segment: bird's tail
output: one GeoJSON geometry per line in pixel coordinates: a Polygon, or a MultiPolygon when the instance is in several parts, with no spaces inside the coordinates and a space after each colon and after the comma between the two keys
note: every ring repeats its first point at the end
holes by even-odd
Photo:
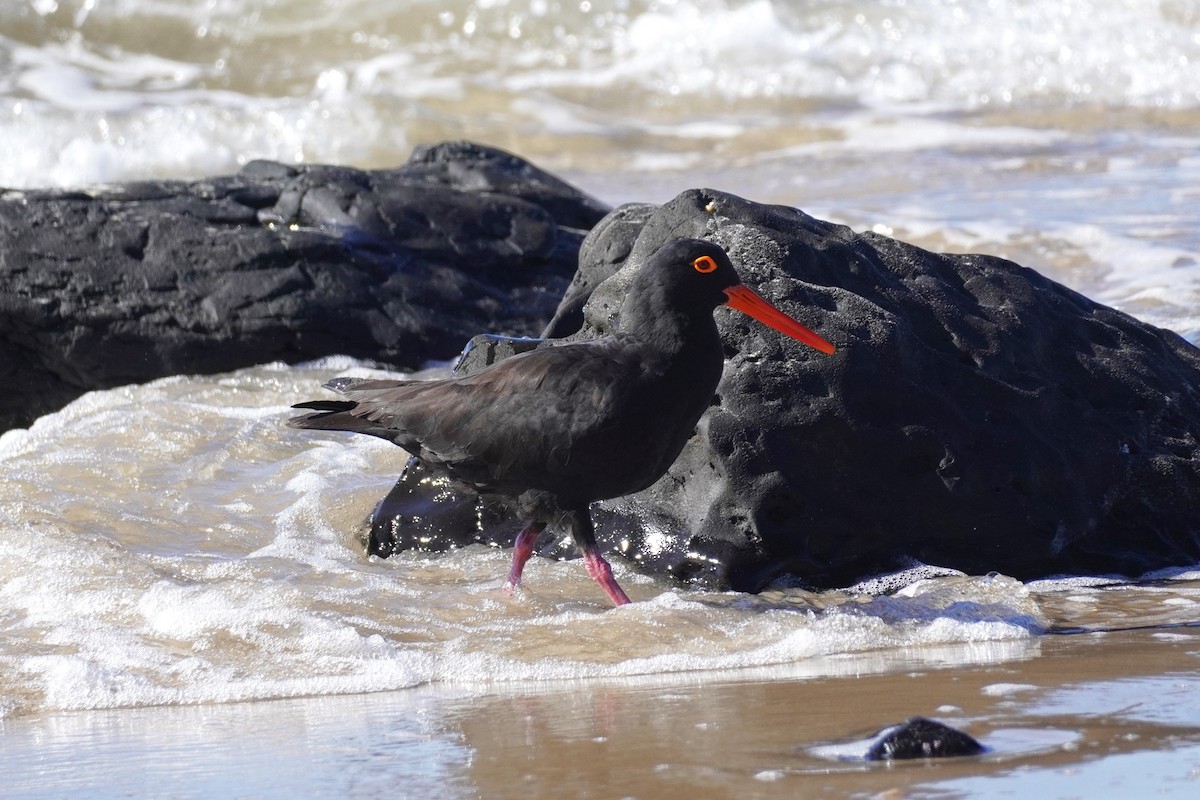
{"type": "MultiPolygon", "coordinates": [[[[306,429],[333,430],[368,433],[376,426],[353,413],[361,404],[351,400],[315,400],[297,404],[291,407],[316,412],[290,418],[287,422],[288,427],[306,429]]],[[[323,388],[345,394],[361,384],[372,383],[370,379],[339,377],[324,384],[323,388]]]]}
{"type": "Polygon", "coordinates": [[[293,417],[287,420],[287,426],[295,428],[322,429],[342,430],[344,425],[348,420],[343,416],[343,412],[348,412],[354,409],[358,404],[352,401],[311,401],[293,405],[292,408],[311,410],[316,412],[293,417]]]}
{"type": "Polygon", "coordinates": [[[294,428],[342,431],[371,435],[403,445],[405,435],[404,426],[399,422],[395,411],[389,408],[389,402],[398,401],[430,384],[420,382],[340,377],[326,383],[323,387],[352,398],[345,400],[318,400],[301,403],[292,407],[312,412],[288,419],[287,425],[294,428]]]}

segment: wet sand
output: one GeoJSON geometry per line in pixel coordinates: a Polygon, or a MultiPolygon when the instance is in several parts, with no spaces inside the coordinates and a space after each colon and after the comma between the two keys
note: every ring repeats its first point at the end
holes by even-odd
{"type": "Polygon", "coordinates": [[[1185,628],[1041,637],[1025,641],[874,652],[758,671],[693,673],[640,679],[464,687],[436,684],[400,692],[251,703],[48,714],[0,721],[6,796],[33,797],[300,797],[593,797],[598,798],[993,797],[1193,796],[1200,788],[1200,636],[1185,628]],[[876,765],[837,756],[856,749],[841,747],[914,715],[931,716],[970,733],[990,748],[983,756],[876,765]],[[798,678],[798,672],[825,673],[826,677],[798,678]]]}

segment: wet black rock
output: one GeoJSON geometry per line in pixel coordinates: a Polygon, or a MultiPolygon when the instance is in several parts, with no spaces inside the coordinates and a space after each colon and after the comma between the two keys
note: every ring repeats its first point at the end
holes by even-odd
{"type": "Polygon", "coordinates": [[[882,731],[864,756],[867,761],[879,761],[954,757],[978,755],[987,751],[979,742],[969,735],[942,723],[922,717],[912,717],[904,723],[882,731]]]}
{"type": "Polygon", "coordinates": [[[421,148],[399,169],[363,171],[348,168],[252,162],[234,176],[191,182],[159,181],[118,185],[87,191],[0,191],[0,376],[7,388],[0,403],[0,430],[22,425],[88,391],[181,373],[212,373],[275,360],[294,362],[343,353],[406,369],[454,356],[468,338],[482,331],[536,335],[550,319],[573,273],[581,238],[609,209],[553,176],[505,152],[464,142],[421,148]]]}
{"type": "MultiPolygon", "coordinates": [[[[580,253],[580,271],[549,332],[564,335],[571,320],[585,317],[583,337],[611,329],[632,271],[665,241],[686,235],[712,239],[728,249],[746,283],[838,345],[835,356],[824,356],[736,313],[717,311],[726,342],[727,367],[711,409],[669,474],[643,493],[597,504],[594,510],[601,545],[650,571],[754,592],[785,575],[812,586],[842,586],[919,561],[980,575],[995,570],[1024,580],[1052,574],[1132,574],[1200,561],[1200,351],[1175,334],[1142,323],[1009,261],[983,255],[944,255],[812,218],[797,209],[757,204],[725,193],[689,190],[662,207],[620,208],[589,235],[580,253]]],[[[375,515],[373,548],[440,548],[477,541],[509,544],[517,524],[495,510],[462,512],[460,528],[435,525],[434,537],[409,537],[404,521],[418,516],[429,525],[438,512],[412,485],[437,483],[427,478],[396,487],[375,515]]],[[[497,355],[496,348],[477,349],[464,365],[474,369],[497,355]]]]}

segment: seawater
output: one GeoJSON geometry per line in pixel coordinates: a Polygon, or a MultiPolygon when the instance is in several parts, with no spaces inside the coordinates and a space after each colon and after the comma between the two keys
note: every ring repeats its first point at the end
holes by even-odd
{"type": "Polygon", "coordinates": [[[0,641],[0,695],[3,713],[225,701],[397,689],[435,682],[470,684],[608,677],[786,665],[800,669],[812,657],[916,645],[969,645],[960,658],[990,658],[995,644],[1028,639],[1049,625],[1030,592],[1012,579],[946,576],[920,583],[921,575],[823,596],[786,589],[756,597],[693,591],[617,568],[637,603],[614,612],[578,562],[535,561],[518,596],[503,591],[509,553],[479,545],[444,555],[406,554],[386,560],[364,557],[360,537],[366,516],[403,465],[404,452],[385,443],[326,433],[313,435],[283,427],[290,406],[333,374],[372,374],[348,361],[301,367],[269,365],[218,377],[175,378],[87,395],[62,411],[0,438],[5,480],[0,491],[0,598],[5,636],[0,641]],[[882,592],[909,584],[899,595],[882,592]]]}
{"type": "Polygon", "coordinates": [[[503,591],[509,552],[478,545],[445,554],[404,554],[385,560],[365,557],[361,541],[367,516],[404,464],[406,454],[388,443],[331,432],[301,432],[283,426],[291,407],[333,374],[379,375],[349,360],[334,359],[306,366],[266,365],[220,376],[180,377],[87,394],[66,408],[0,437],[0,714],[232,701],[398,689],[433,683],[474,686],[773,667],[794,678],[886,670],[895,662],[939,665],[1003,660],[1040,635],[1061,628],[1180,624],[1197,618],[1200,574],[1176,571],[1165,584],[1108,587],[1109,579],[1059,579],[1026,585],[1001,575],[969,576],[924,565],[830,593],[778,588],[757,596],[707,592],[636,574],[619,562],[615,569],[636,603],[614,610],[577,561],[534,561],[518,594],[503,591]],[[859,655],[844,664],[830,656],[859,655]]]}
{"type": "MultiPolygon", "coordinates": [[[[1200,155],[1200,7],[1189,0],[1015,0],[977,3],[964,0],[618,0],[448,0],[32,0],[0,4],[0,184],[9,190],[226,174],[255,158],[379,168],[402,164],[415,144],[470,137],[517,152],[609,202],[665,201],[686,188],[711,186],[936,249],[1002,255],[1153,323],[1200,342],[1200,155]]],[[[722,681],[752,681],[804,698],[806,725],[831,739],[878,675],[877,711],[921,682],[940,687],[978,675],[968,694],[996,708],[945,712],[999,721],[1043,679],[1058,688],[1030,712],[1041,727],[1061,697],[1167,697],[1186,710],[1199,682],[1191,636],[1200,601],[1200,573],[1182,569],[1137,580],[1060,578],[1024,584],[1001,575],[965,576],[931,565],[829,593],[780,588],[755,597],[694,590],[615,568],[636,603],[613,611],[577,562],[533,561],[524,591],[512,598],[500,588],[510,554],[478,546],[445,554],[366,559],[361,546],[365,518],[404,464],[404,454],[385,443],[283,428],[289,407],[334,374],[373,374],[359,363],[335,359],[297,367],[265,365],[221,376],[181,376],[87,395],[25,429],[0,435],[0,725],[10,754],[58,740],[66,754],[110,735],[88,725],[160,727],[154,709],[212,709],[211,703],[320,696],[339,710],[281,706],[326,722],[348,712],[333,699],[388,689],[400,715],[530,714],[550,728],[571,728],[563,718],[498,699],[538,688],[606,708],[606,680],[671,720],[673,692],[726,709],[716,723],[683,715],[699,731],[733,727],[748,691],[722,681]],[[469,712],[416,700],[435,687],[470,696],[469,712]],[[1056,630],[1114,630],[1060,638],[1056,630]],[[827,694],[841,705],[816,715],[827,694]]],[[[1083,770],[1067,754],[1070,746],[1107,740],[1082,717],[1051,737],[1062,759],[1110,790],[1129,762],[1103,756],[1083,770]]],[[[1170,726],[1123,731],[1120,745],[1178,765],[1187,720],[1171,717],[1170,726]]],[[[470,752],[452,735],[419,753],[439,766],[430,787],[470,752]]],[[[744,781],[788,795],[789,760],[745,772],[744,781]]],[[[174,718],[180,743],[214,710],[174,718]]],[[[425,729],[405,717],[396,740],[419,740],[425,729]]],[[[1058,780],[1037,772],[1034,795],[1058,780]]]]}

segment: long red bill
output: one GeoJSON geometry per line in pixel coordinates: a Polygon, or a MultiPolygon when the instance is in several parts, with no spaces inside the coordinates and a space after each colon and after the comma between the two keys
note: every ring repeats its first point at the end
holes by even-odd
{"type": "Polygon", "coordinates": [[[728,298],[726,305],[751,316],[763,323],[826,354],[833,354],[835,350],[834,346],[822,337],[781,311],[743,284],[738,284],[724,290],[728,298]]]}

